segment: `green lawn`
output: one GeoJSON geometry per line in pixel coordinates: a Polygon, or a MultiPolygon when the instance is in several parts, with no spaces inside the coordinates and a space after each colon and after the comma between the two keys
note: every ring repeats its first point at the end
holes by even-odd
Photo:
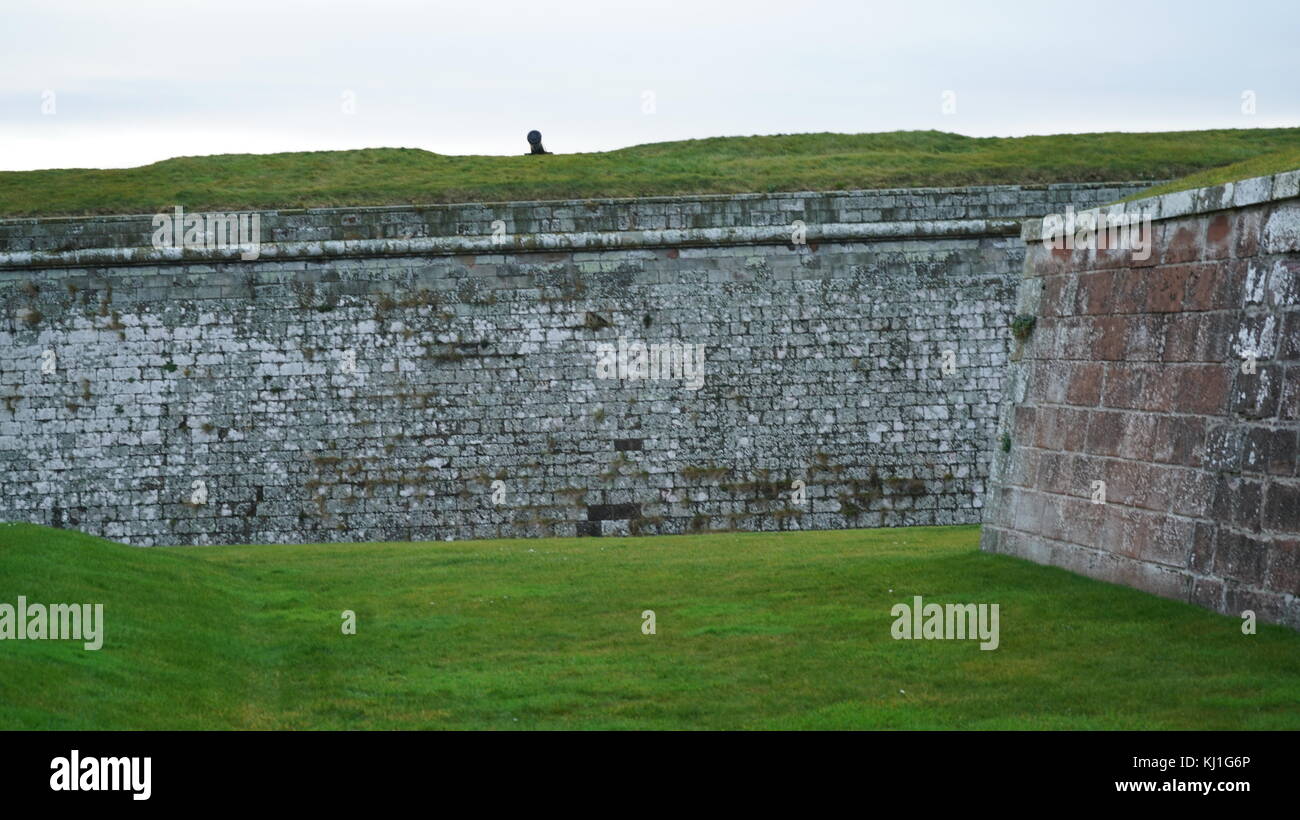
{"type": "Polygon", "coordinates": [[[104,648],[87,652],[75,641],[0,641],[0,728],[100,729],[301,728],[630,729],[634,728],[937,729],[1300,728],[1300,634],[1265,624],[1255,636],[1242,636],[1238,620],[1022,561],[977,552],[977,527],[929,528],[615,539],[560,539],[408,544],[131,548],[68,531],[0,523],[0,602],[104,603],[104,648]],[[935,602],[1001,604],[1001,647],[982,652],[975,641],[892,640],[890,608],[915,594],[935,602]],[[342,635],[340,612],[357,612],[357,635],[342,635]],[[642,635],[640,613],[655,610],[658,634],[642,635]]]}
{"type": "Polygon", "coordinates": [[[447,156],[414,149],[385,148],[345,151],[175,158],[139,168],[115,170],[73,169],[0,173],[0,216],[154,213],[180,205],[193,210],[222,210],[694,194],[1079,181],[1166,180],[1279,151],[1300,149],[1300,128],[1143,133],[1105,133],[997,138],[975,138],[935,131],[728,137],[649,144],[606,152],[541,156],[447,156]]]}

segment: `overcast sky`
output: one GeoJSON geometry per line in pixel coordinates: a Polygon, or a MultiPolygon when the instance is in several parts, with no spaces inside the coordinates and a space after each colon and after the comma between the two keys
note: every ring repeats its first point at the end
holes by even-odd
{"type": "Polygon", "coordinates": [[[937,129],[978,136],[1113,130],[1131,131],[1300,126],[1300,4],[1296,0],[1020,2],[794,1],[518,2],[514,0],[311,2],[146,0],[0,0],[0,169],[135,166],[174,156],[395,146],[455,154],[523,154],[528,129],[541,129],[548,150],[568,153],[717,135],[937,129]]]}

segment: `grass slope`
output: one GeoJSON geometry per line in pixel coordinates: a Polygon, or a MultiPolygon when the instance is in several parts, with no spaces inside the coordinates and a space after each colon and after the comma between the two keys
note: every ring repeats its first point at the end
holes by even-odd
{"type": "Polygon", "coordinates": [[[1268,153],[1228,165],[1202,171],[1169,182],[1128,197],[1120,201],[1129,201],[1169,193],[1211,186],[1300,169],[1300,148],[1291,148],[1268,153]]]}
{"type": "Polygon", "coordinates": [[[191,210],[225,210],[693,194],[1076,181],[1164,180],[1286,149],[1300,149],[1300,129],[1241,129],[1154,133],[1105,133],[977,139],[938,131],[729,137],[650,144],[607,152],[542,156],[447,156],[414,149],[370,149],[347,151],[181,157],[137,168],[114,170],[72,169],[0,173],[0,216],[71,215],[102,213],[156,213],[180,204],[191,210]]]}
{"type": "Polygon", "coordinates": [[[105,647],[93,653],[74,641],[0,641],[0,728],[470,728],[477,729],[856,728],[1300,728],[1300,635],[1272,625],[1243,637],[1238,620],[1027,562],[977,552],[978,528],[966,527],[608,539],[558,539],[450,543],[134,549],[77,533],[24,525],[0,525],[0,601],[104,603],[105,647]],[[982,652],[973,641],[894,641],[889,608],[917,593],[936,602],[993,602],[1001,604],[1001,648],[982,652]],[[356,636],[341,635],[339,614],[349,608],[359,616],[356,636]],[[649,607],[658,613],[658,635],[642,635],[640,613],[649,607]]]}

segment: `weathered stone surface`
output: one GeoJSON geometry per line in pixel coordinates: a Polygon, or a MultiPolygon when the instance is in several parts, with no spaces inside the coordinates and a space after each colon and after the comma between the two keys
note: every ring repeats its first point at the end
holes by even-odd
{"type": "MultiPolygon", "coordinates": [[[[988,457],[1011,339],[1007,329],[1023,256],[1014,220],[1071,204],[1085,208],[1138,190],[1132,185],[1046,186],[293,211],[263,214],[260,258],[149,247],[151,217],[0,221],[0,517],[73,527],[139,545],[689,532],[716,529],[768,530],[978,522],[983,504],[988,457]],[[621,382],[599,378],[599,345],[634,342],[705,346],[705,375],[695,391],[678,378],[621,382]],[[793,241],[794,221],[805,226],[807,245],[793,241]],[[47,349],[58,361],[53,373],[41,372],[47,349]]],[[[1089,397],[1098,389],[1096,371],[1080,371],[1070,389],[1089,397]]]]}
{"type": "MultiPolygon", "coordinates": [[[[1252,608],[1260,618],[1300,628],[1300,590],[1295,569],[1300,506],[1297,454],[1300,450],[1295,358],[1300,347],[1300,303],[1296,287],[1300,248],[1294,240],[1300,216],[1294,173],[1125,204],[1127,214],[1149,207],[1157,216],[1151,260],[1094,256],[1075,250],[1065,265],[1031,246],[1024,275],[1041,283],[1040,325],[1009,372],[998,432],[1010,435],[1010,452],[994,451],[982,546],[1183,600],[1233,615],[1252,608]],[[1060,346],[1061,328],[1081,328],[1073,344],[1060,346]],[[1082,411],[1088,416],[1086,436],[1070,436],[1082,411]]],[[[1028,225],[1021,236],[1031,241],[1038,235],[1028,225]]]]}

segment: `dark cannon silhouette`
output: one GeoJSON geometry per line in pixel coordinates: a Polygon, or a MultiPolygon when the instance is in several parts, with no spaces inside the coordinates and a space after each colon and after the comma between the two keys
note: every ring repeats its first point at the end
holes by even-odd
{"type": "Polygon", "coordinates": [[[538,130],[531,130],[527,135],[527,139],[531,147],[531,154],[547,154],[551,152],[545,150],[542,144],[542,136],[538,130]]]}

